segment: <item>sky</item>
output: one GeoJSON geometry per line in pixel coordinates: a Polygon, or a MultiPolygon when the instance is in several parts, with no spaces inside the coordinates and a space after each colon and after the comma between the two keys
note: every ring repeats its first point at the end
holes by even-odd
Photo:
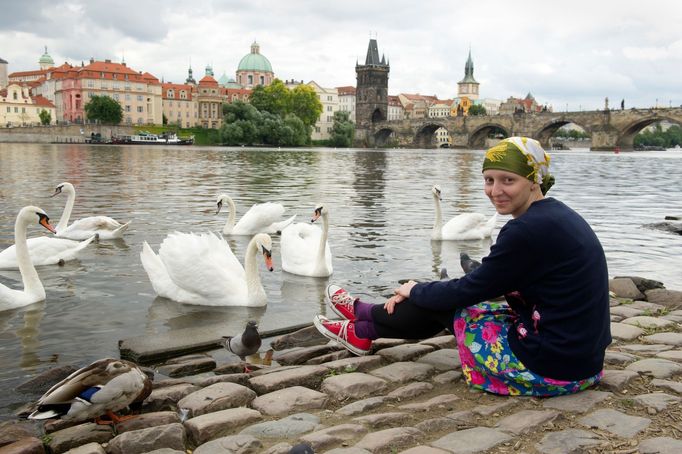
{"type": "Polygon", "coordinates": [[[469,48],[474,62],[474,76],[480,84],[480,97],[504,100],[510,96],[523,97],[530,91],[539,103],[551,105],[555,111],[603,109],[606,96],[611,107],[619,107],[623,98],[627,107],[682,106],[682,4],[679,0],[617,1],[574,0],[567,2],[524,0],[409,0],[300,0],[274,1],[250,0],[134,1],[66,0],[0,0],[0,57],[9,62],[8,72],[38,69],[37,62],[46,45],[56,64],[88,62],[90,58],[120,62],[122,57],[133,70],[146,71],[167,82],[184,82],[190,62],[196,79],[203,77],[205,65],[211,64],[217,79],[224,73],[233,78],[240,59],[248,53],[254,39],[280,79],[313,80],[323,87],[355,86],[355,62],[364,63],[370,36],[377,39],[380,52],[390,61],[389,94],[416,93],[450,99],[457,95],[457,82],[462,79],[469,48]]]}

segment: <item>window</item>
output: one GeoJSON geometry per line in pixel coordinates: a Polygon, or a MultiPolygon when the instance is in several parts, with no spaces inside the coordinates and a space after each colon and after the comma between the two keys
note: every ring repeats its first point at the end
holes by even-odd
{"type": "Polygon", "coordinates": [[[141,95],[137,95],[137,100],[139,101],[143,101],[143,96],[141,95]]]}
{"type": "Polygon", "coordinates": [[[171,89],[170,88],[167,92],[167,98],[171,99],[174,98],[174,91],[171,89]]]}
{"type": "Polygon", "coordinates": [[[327,122],[331,122],[333,121],[333,117],[331,116],[327,116],[327,122]]]}
{"type": "Polygon", "coordinates": [[[265,77],[261,75],[260,78],[260,85],[264,85],[265,83],[265,77]]]}
{"type": "Polygon", "coordinates": [[[140,117],[137,119],[137,123],[139,124],[143,124],[143,120],[144,121],[142,117],[140,117]]]}
{"type": "Polygon", "coordinates": [[[18,107],[14,107],[14,112],[16,113],[20,112],[18,110],[18,107]]]}
{"type": "Polygon", "coordinates": [[[330,105],[327,106],[327,111],[330,112],[332,111],[332,106],[330,105]]]}
{"type": "Polygon", "coordinates": [[[183,99],[187,99],[187,95],[185,90],[181,90],[180,93],[180,98],[183,99]]]}
{"type": "Polygon", "coordinates": [[[14,92],[13,93],[13,99],[16,100],[18,99],[18,95],[16,91],[14,92]]]}
{"type": "Polygon", "coordinates": [[[24,107],[22,107],[22,113],[26,113],[26,108],[24,107]]]}
{"type": "Polygon", "coordinates": [[[6,108],[8,113],[11,113],[11,107],[8,107],[6,108]]]}
{"type": "Polygon", "coordinates": [[[113,96],[114,100],[118,101],[119,99],[119,94],[117,93],[116,92],[113,96]]]}
{"type": "Polygon", "coordinates": [[[125,107],[125,111],[128,112],[132,111],[131,110],[131,106],[130,105],[126,105],[125,107]]]}
{"type": "Polygon", "coordinates": [[[89,81],[88,79],[87,86],[90,88],[94,88],[94,80],[90,79],[89,81]]]}
{"type": "Polygon", "coordinates": [[[143,106],[137,106],[137,112],[139,113],[143,112],[143,106]]]}
{"type": "Polygon", "coordinates": [[[328,96],[327,99],[328,101],[332,101],[332,96],[328,96]]]}
{"type": "Polygon", "coordinates": [[[327,127],[327,131],[329,134],[332,130],[332,128],[331,127],[327,127]]]}
{"type": "Polygon", "coordinates": [[[317,127],[316,125],[315,130],[317,133],[320,133],[320,127],[317,127]]]}
{"type": "Polygon", "coordinates": [[[253,85],[253,75],[248,75],[248,85],[253,85]]]}
{"type": "Polygon", "coordinates": [[[128,93],[125,94],[125,99],[126,101],[130,101],[131,99],[131,95],[128,93]]]}

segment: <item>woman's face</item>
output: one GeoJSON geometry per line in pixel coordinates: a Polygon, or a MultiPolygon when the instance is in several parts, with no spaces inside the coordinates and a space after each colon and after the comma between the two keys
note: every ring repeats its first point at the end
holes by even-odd
{"type": "Polygon", "coordinates": [[[483,172],[485,193],[493,204],[497,212],[503,215],[510,214],[515,218],[521,216],[535,200],[539,200],[542,196],[538,185],[519,175],[508,171],[493,169],[488,169],[483,172]]]}

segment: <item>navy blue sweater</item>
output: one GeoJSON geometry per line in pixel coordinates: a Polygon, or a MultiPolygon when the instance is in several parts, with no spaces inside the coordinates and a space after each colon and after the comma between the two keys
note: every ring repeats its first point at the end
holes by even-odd
{"type": "Polygon", "coordinates": [[[597,237],[584,219],[563,203],[553,198],[546,198],[533,203],[522,216],[511,220],[502,228],[488,256],[483,258],[481,266],[459,279],[418,284],[411,290],[410,299],[416,305],[437,310],[446,310],[463,308],[504,294],[518,318],[513,321],[508,334],[508,340],[511,348],[521,362],[532,371],[545,377],[563,380],[578,380],[590,377],[602,370],[605,350],[611,341],[607,266],[603,249],[597,237]]]}

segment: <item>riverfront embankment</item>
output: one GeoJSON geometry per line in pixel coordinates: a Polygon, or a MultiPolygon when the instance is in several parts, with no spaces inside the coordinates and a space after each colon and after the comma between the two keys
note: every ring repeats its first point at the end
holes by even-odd
{"type": "MultiPolygon", "coordinates": [[[[660,283],[640,278],[618,278],[611,280],[611,311],[613,343],[607,351],[604,379],[596,388],[573,395],[545,399],[497,396],[469,390],[462,377],[454,336],[445,334],[419,342],[379,339],[370,356],[355,357],[308,328],[270,340],[269,345],[274,351],[271,363],[251,366],[256,370],[245,374],[243,364],[222,349],[180,357],[155,366],[155,389],[145,402],[140,417],[121,423],[114,429],[89,422],[75,425],[58,422],[39,423],[20,420],[4,422],[0,428],[0,453],[65,453],[76,454],[129,453],[286,453],[297,443],[308,443],[316,453],[439,453],[510,452],[571,453],[575,452],[614,453],[682,453],[682,292],[662,289],[660,283]]],[[[52,381],[58,379],[59,371],[53,371],[52,381]]]]}

